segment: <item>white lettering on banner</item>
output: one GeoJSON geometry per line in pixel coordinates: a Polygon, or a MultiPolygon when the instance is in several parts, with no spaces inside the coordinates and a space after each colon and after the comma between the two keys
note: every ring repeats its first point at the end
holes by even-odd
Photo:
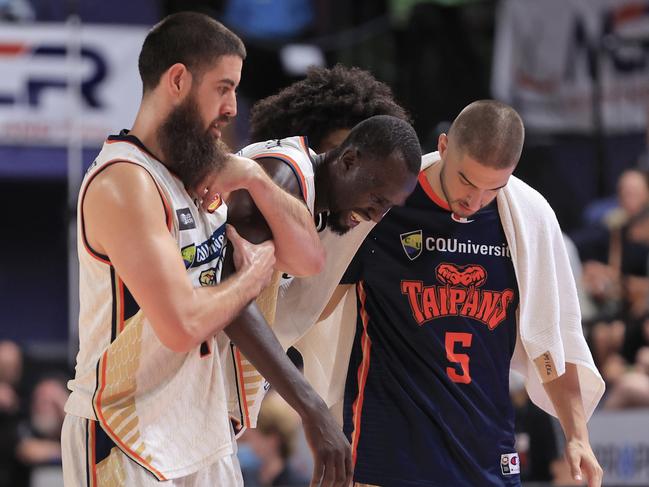
{"type": "Polygon", "coordinates": [[[72,129],[80,131],[83,144],[93,146],[100,144],[108,134],[117,132],[133,122],[141,97],[141,83],[137,69],[138,53],[148,30],[142,27],[108,26],[93,25],[81,27],[76,31],[64,24],[30,24],[25,26],[17,25],[4,25],[0,31],[0,105],[0,143],[16,145],[66,145],[72,129]],[[77,82],[80,88],[76,94],[71,94],[70,85],[77,82]],[[71,117],[76,113],[79,119],[76,123],[71,117]]]}

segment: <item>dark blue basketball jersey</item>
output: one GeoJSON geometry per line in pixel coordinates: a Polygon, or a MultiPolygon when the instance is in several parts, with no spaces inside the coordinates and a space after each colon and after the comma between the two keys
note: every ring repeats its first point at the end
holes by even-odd
{"type": "Polygon", "coordinates": [[[417,187],[403,207],[395,207],[367,237],[344,276],[343,283],[357,282],[358,308],[357,328],[346,381],[344,407],[344,430],[352,445],[355,468],[355,481],[387,487],[418,486],[455,487],[520,486],[518,457],[514,449],[514,414],[509,395],[510,362],[516,340],[516,312],[518,305],[518,290],[513,266],[495,202],[463,222],[451,214],[444,202],[435,196],[423,173],[417,187]]]}

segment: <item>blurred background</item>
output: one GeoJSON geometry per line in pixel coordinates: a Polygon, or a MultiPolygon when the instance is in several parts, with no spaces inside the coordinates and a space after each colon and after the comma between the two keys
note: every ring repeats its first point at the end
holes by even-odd
{"type": "MultiPolygon", "coordinates": [[[[182,10],[198,10],[214,16],[240,35],[248,48],[238,99],[239,115],[226,136],[231,148],[238,149],[248,142],[248,110],[257,100],[302,77],[309,65],[331,66],[337,62],[364,68],[391,86],[397,98],[411,114],[425,153],[436,149],[437,136],[467,103],[480,98],[495,98],[513,105],[522,115],[528,132],[524,152],[515,174],[540,191],[552,205],[565,232],[580,293],[585,335],[607,384],[607,393],[590,423],[592,445],[605,471],[605,485],[649,485],[649,154],[647,150],[649,95],[649,0],[151,0],[0,0],[0,210],[0,407],[0,487],[61,486],[59,433],[77,345],[76,198],[83,170],[92,162],[106,135],[130,127],[142,93],[136,59],[147,30],[165,15],[182,10]]],[[[246,486],[304,486],[311,471],[310,456],[296,417],[280,398],[271,393],[265,404],[258,430],[246,433],[239,445],[246,486]]],[[[561,459],[562,437],[558,424],[530,403],[520,378],[512,376],[512,396],[517,412],[517,443],[525,485],[571,485],[567,467],[561,459]]]]}

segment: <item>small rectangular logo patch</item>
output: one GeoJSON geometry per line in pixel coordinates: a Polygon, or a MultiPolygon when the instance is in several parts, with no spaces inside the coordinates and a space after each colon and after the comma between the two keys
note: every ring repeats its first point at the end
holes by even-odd
{"type": "Polygon", "coordinates": [[[503,475],[514,475],[520,473],[520,467],[519,458],[517,453],[512,453],[508,454],[502,454],[500,463],[501,471],[503,475]]]}
{"type": "Polygon", "coordinates": [[[180,209],[177,209],[176,212],[179,224],[179,230],[186,230],[196,228],[196,224],[193,216],[189,208],[184,208],[180,209]]]}
{"type": "Polygon", "coordinates": [[[542,383],[545,383],[553,380],[557,378],[558,376],[557,370],[552,356],[549,351],[548,351],[533,360],[538,370],[541,377],[542,383]]]}

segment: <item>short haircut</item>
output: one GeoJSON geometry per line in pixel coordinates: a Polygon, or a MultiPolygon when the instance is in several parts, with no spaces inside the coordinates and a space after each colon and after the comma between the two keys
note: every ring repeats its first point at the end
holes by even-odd
{"type": "Polygon", "coordinates": [[[351,68],[339,64],[330,69],[313,67],[308,70],[305,79],[294,83],[277,94],[258,101],[251,109],[251,141],[259,141],[282,138],[298,135],[304,135],[308,138],[310,147],[319,148],[324,138],[330,133],[339,129],[350,129],[363,120],[376,115],[390,115],[403,120],[409,119],[405,110],[395,102],[390,88],[385,84],[377,80],[368,72],[355,67],[351,68]]]}
{"type": "Polygon", "coordinates": [[[510,106],[494,100],[481,100],[472,103],[465,107],[453,122],[449,131],[449,138],[456,143],[458,148],[483,165],[498,169],[510,168],[518,163],[522,151],[524,139],[524,128],[522,120],[518,113],[510,106]]]}
{"type": "Polygon", "coordinates": [[[339,148],[341,152],[350,147],[355,147],[359,152],[359,156],[364,159],[380,160],[390,155],[394,155],[402,159],[411,174],[419,174],[421,166],[421,148],[416,134],[412,126],[406,121],[396,117],[387,115],[379,115],[368,118],[356,125],[339,148]]]}
{"type": "Polygon", "coordinates": [[[242,40],[220,23],[207,15],[196,12],[180,12],[168,16],[154,26],[145,39],[139,58],[138,64],[144,92],[154,89],[158,84],[163,73],[176,63],[183,63],[193,75],[199,77],[203,74],[204,68],[217,61],[221,56],[232,55],[245,59],[246,51],[242,40]]]}

